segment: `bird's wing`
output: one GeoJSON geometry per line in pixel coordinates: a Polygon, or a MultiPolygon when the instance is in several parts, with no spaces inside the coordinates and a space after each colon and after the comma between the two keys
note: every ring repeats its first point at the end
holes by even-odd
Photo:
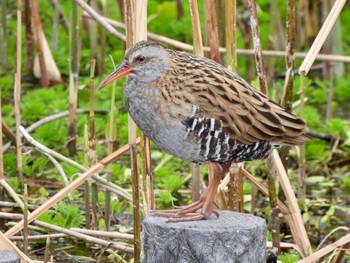
{"type": "Polygon", "coordinates": [[[198,108],[206,117],[221,121],[224,131],[228,132],[232,138],[242,143],[251,144],[260,140],[270,141],[277,144],[292,145],[304,143],[310,139],[305,134],[305,122],[292,114],[287,112],[283,108],[272,101],[266,96],[252,88],[247,82],[237,75],[223,68],[218,68],[215,63],[216,68],[211,69],[209,74],[204,74],[202,77],[200,88],[194,88],[196,104],[198,108]]]}

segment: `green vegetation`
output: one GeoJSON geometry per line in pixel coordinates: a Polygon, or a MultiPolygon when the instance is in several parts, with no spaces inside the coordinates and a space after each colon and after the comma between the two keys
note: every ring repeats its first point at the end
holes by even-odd
{"type": "MultiPolygon", "coordinates": [[[[350,212],[341,210],[349,204],[350,182],[349,162],[350,158],[350,75],[338,76],[334,70],[332,79],[325,79],[321,70],[315,69],[307,76],[308,85],[305,92],[305,102],[304,115],[310,131],[331,139],[317,138],[306,144],[306,195],[300,198],[299,204],[305,224],[314,249],[321,242],[323,237],[337,226],[348,225],[350,212]],[[334,92],[330,106],[332,113],[331,118],[326,119],[327,105],[331,86],[334,92]]],[[[68,110],[69,54],[68,34],[59,25],[57,49],[52,49],[53,55],[63,79],[62,83],[48,88],[42,88],[39,83],[25,67],[26,50],[23,44],[22,62],[21,124],[26,127],[48,116],[68,110]]],[[[156,207],[160,209],[170,208],[173,204],[184,205],[190,202],[192,195],[180,193],[180,189],[191,189],[191,164],[183,162],[162,152],[152,144],[152,162],[154,170],[154,182],[156,207]]],[[[45,155],[29,146],[23,146],[23,172],[29,186],[31,204],[40,204],[62,188],[64,181],[51,161],[45,155]]],[[[148,31],[191,44],[193,40],[188,2],[184,1],[184,17],[177,20],[176,1],[149,0],[148,13],[148,31]]],[[[0,85],[3,121],[14,131],[15,127],[13,93],[15,57],[16,11],[16,0],[8,0],[7,5],[7,71],[0,71],[0,85]]],[[[38,218],[43,221],[67,228],[85,226],[85,213],[83,207],[83,189],[78,189],[72,193],[73,200],[65,199],[53,209],[38,218]]],[[[51,149],[67,156],[67,118],[62,118],[45,124],[34,130],[31,134],[36,140],[51,149]]],[[[89,68],[91,56],[89,35],[83,30],[81,38],[81,51],[78,104],[80,109],[89,109],[89,68]]],[[[117,132],[116,148],[128,142],[127,113],[123,97],[123,81],[118,81],[115,95],[117,132]]],[[[272,75],[268,78],[270,94],[276,101],[280,101],[284,82],[285,66],[284,58],[276,58],[272,75]]],[[[124,156],[112,165],[112,182],[125,189],[131,189],[131,174],[128,156],[124,156]]],[[[105,61],[105,74],[96,78],[95,85],[113,69],[113,65],[108,54],[112,56],[115,62],[119,63],[124,53],[124,44],[108,34],[105,61]]],[[[4,154],[4,171],[10,185],[18,192],[22,191],[18,180],[15,149],[12,145],[4,154]]],[[[98,160],[107,155],[107,141],[105,137],[105,130],[108,117],[103,113],[95,113],[96,146],[98,160]]],[[[259,18],[263,47],[268,50],[271,24],[270,1],[259,1],[259,18]]],[[[341,42],[345,55],[350,55],[350,9],[346,6],[340,18],[341,32],[341,42]]],[[[53,11],[49,1],[40,1],[40,14],[47,39],[51,46],[53,11]]],[[[88,114],[80,114],[77,123],[77,142],[78,154],[71,158],[78,163],[84,164],[83,142],[84,126],[89,120],[88,114]]],[[[297,193],[299,188],[297,167],[300,150],[294,147],[288,156],[288,170],[292,184],[297,193]]],[[[101,91],[95,93],[95,110],[110,110],[111,104],[112,84],[101,91]]],[[[116,196],[111,202],[111,212],[113,216],[132,213],[132,203],[116,196]]],[[[262,181],[266,178],[267,170],[265,162],[258,161],[248,163],[244,166],[262,181]]],[[[255,214],[268,218],[268,200],[258,191],[255,195],[255,214]]],[[[301,115],[299,89],[300,79],[296,73],[294,85],[295,113],[301,115]]],[[[251,212],[251,184],[244,182],[245,210],[251,212]]],[[[300,257],[297,252],[293,251],[279,255],[279,260],[286,263],[297,261],[300,257]]],[[[103,231],[104,223],[102,214],[105,198],[103,192],[98,193],[98,205],[101,213],[98,219],[98,225],[103,231]]],[[[81,171],[65,163],[61,164],[69,180],[73,180],[81,171]]],[[[253,57],[238,56],[238,73],[246,78],[246,62],[253,57]]],[[[110,18],[121,21],[117,1],[109,1],[110,18]]],[[[112,229],[132,233],[130,220],[123,226],[112,225],[112,229]]],[[[68,18],[70,14],[70,1],[60,1],[62,10],[68,18]]],[[[283,24],[286,10],[285,1],[278,1],[283,24]]],[[[199,1],[203,33],[204,31],[204,1],[199,1]]],[[[282,235],[282,240],[286,242],[294,241],[287,229],[282,235]]],[[[122,259],[122,255],[109,252],[109,262],[122,259]]],[[[244,48],[243,34],[240,29],[237,41],[239,48],[244,48]]],[[[307,51],[310,43],[306,41],[305,46],[298,46],[298,51],[307,51]]],[[[202,177],[206,180],[207,172],[205,167],[201,167],[202,177]]],[[[238,14],[241,22],[244,10],[240,5],[238,14]]],[[[329,241],[334,241],[341,236],[336,234],[329,241]]],[[[3,137],[4,144],[10,141],[7,137],[3,137]]],[[[103,250],[95,251],[89,253],[96,255],[103,250]]],[[[295,65],[300,66],[301,60],[297,59],[295,65]]],[[[266,58],[267,66],[273,60],[266,58]]],[[[345,73],[349,66],[345,64],[345,73]]]]}

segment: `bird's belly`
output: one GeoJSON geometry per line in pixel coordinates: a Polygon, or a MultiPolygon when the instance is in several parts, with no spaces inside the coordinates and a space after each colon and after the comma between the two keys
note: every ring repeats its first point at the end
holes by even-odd
{"type": "Polygon", "coordinates": [[[135,97],[132,101],[127,102],[129,114],[143,133],[148,137],[161,149],[170,154],[185,160],[197,163],[203,163],[208,161],[201,153],[200,145],[195,141],[186,139],[186,133],[187,135],[186,127],[181,122],[181,120],[172,118],[166,115],[159,115],[151,106],[146,103],[140,104],[134,101],[135,97]]]}

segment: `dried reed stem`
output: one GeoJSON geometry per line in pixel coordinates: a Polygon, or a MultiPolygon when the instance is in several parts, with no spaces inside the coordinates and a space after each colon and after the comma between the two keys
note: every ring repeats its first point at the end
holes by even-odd
{"type": "Polygon", "coordinates": [[[234,72],[237,72],[237,55],[236,50],[237,46],[236,41],[236,3],[237,5],[236,0],[225,0],[225,5],[226,27],[225,25],[226,31],[226,64],[228,68],[234,72]]]}
{"type": "MultiPolygon", "coordinates": [[[[198,5],[197,0],[190,0],[190,8],[192,24],[193,33],[194,41],[194,48],[195,54],[196,54],[200,56],[204,56],[203,45],[201,31],[199,14],[198,9],[198,5]]],[[[191,50],[192,52],[192,48],[191,46],[191,50]]],[[[149,33],[148,36],[150,36],[149,33]]]]}
{"type": "Polygon", "coordinates": [[[77,4],[72,0],[71,13],[71,22],[69,38],[70,46],[69,74],[69,100],[68,131],[68,140],[67,145],[70,155],[76,154],[76,133],[77,135],[76,127],[77,115],[78,89],[79,67],[79,48],[80,36],[79,38],[80,31],[79,14],[77,4]]]}
{"type": "Polygon", "coordinates": [[[293,190],[288,177],[287,173],[279,156],[277,150],[274,150],[273,154],[275,170],[276,170],[282,188],[284,192],[289,205],[290,213],[293,219],[294,223],[296,227],[297,233],[293,233],[293,237],[300,248],[301,251],[304,256],[310,255],[312,253],[311,246],[301,215],[299,207],[293,190]]]}
{"type": "Polygon", "coordinates": [[[28,243],[29,245],[28,238],[29,233],[28,226],[28,189],[27,184],[24,184],[24,190],[23,197],[24,199],[23,204],[24,202],[23,219],[24,224],[23,233],[23,248],[24,248],[23,252],[26,254],[28,254],[28,243]]]}
{"type": "Polygon", "coordinates": [[[250,0],[248,1],[249,5],[249,8],[251,13],[250,18],[251,31],[252,31],[253,44],[255,53],[256,67],[260,85],[260,89],[262,93],[267,94],[267,84],[266,77],[264,59],[263,61],[262,47],[260,37],[260,33],[258,21],[257,16],[256,4],[255,0],[250,0]]]}
{"type": "Polygon", "coordinates": [[[20,107],[21,99],[21,64],[22,42],[22,0],[18,0],[17,9],[17,23],[16,54],[16,71],[15,75],[14,96],[14,111],[15,115],[16,135],[16,141],[17,161],[17,165],[19,180],[22,185],[24,181],[23,175],[22,158],[22,151],[21,147],[22,143],[19,129],[21,121],[20,107]]]}
{"type": "Polygon", "coordinates": [[[338,18],[341,11],[343,7],[347,1],[345,0],[337,0],[334,4],[331,10],[319,32],[307,54],[302,64],[299,69],[299,74],[306,75],[310,69],[315,59],[324,43],[328,36],[335,23],[338,18]]]}
{"type": "Polygon", "coordinates": [[[215,9],[214,0],[205,0],[205,4],[206,14],[205,13],[206,20],[207,38],[209,43],[210,49],[210,58],[215,61],[219,63],[220,63],[219,42],[218,32],[217,25],[217,21],[215,9]]]}
{"type": "MultiPolygon", "coordinates": [[[[141,242],[140,231],[141,233],[141,225],[139,201],[139,182],[137,166],[136,142],[136,125],[130,116],[128,118],[128,139],[130,147],[130,156],[132,176],[133,190],[133,202],[134,224],[134,262],[140,262],[141,242]]],[[[124,16],[126,20],[125,22],[126,26],[126,47],[129,48],[138,41],[147,39],[147,0],[125,0],[125,14],[124,16]]]]}
{"type": "Polygon", "coordinates": [[[296,6],[295,0],[287,0],[287,20],[286,24],[287,34],[287,39],[286,50],[287,54],[286,59],[286,70],[287,68],[285,80],[284,95],[282,99],[283,100],[282,105],[288,112],[292,112],[293,96],[293,91],[294,69],[294,62],[295,42],[296,30],[295,32],[296,20],[296,9],[295,4],[296,6]]]}
{"type": "MultiPolygon", "coordinates": [[[[192,23],[193,36],[194,40],[194,51],[196,55],[200,56],[204,56],[202,38],[201,33],[200,20],[199,16],[197,0],[190,0],[190,7],[192,23]]],[[[192,201],[196,201],[200,199],[201,180],[200,175],[200,166],[197,164],[192,164],[192,201]]]]}
{"type": "MultiPolygon", "coordinates": [[[[255,52],[256,65],[258,78],[259,78],[260,88],[261,92],[267,95],[268,91],[265,69],[265,64],[263,59],[262,48],[260,37],[260,33],[255,0],[249,0],[251,14],[250,19],[253,41],[255,52]]],[[[271,208],[270,212],[269,223],[272,235],[273,244],[277,251],[273,251],[278,253],[280,246],[280,238],[279,234],[280,232],[280,228],[278,216],[277,204],[278,200],[277,195],[276,180],[275,171],[273,167],[273,163],[272,156],[270,156],[267,161],[269,173],[268,176],[268,183],[270,208],[271,208]]]]}

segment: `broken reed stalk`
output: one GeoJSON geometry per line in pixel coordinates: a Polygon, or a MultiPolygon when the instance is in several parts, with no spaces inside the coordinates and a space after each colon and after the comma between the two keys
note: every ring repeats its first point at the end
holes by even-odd
{"type": "MultiPolygon", "coordinates": [[[[232,72],[237,72],[237,58],[236,49],[237,45],[236,40],[236,0],[225,0],[225,18],[226,40],[226,65],[228,69],[234,71],[232,72]]],[[[243,194],[243,181],[242,174],[240,169],[235,169],[236,165],[233,165],[230,174],[230,183],[228,184],[229,192],[229,208],[234,211],[239,212],[243,212],[244,203],[243,194]]]]}
{"type": "MultiPolygon", "coordinates": [[[[190,3],[191,18],[192,22],[192,27],[194,42],[194,51],[196,55],[204,57],[203,46],[202,37],[201,33],[200,20],[198,9],[198,7],[197,0],[191,0],[190,3]]],[[[200,173],[200,166],[197,164],[192,164],[192,201],[194,202],[200,199],[201,182],[200,173]]]]}
{"type": "Polygon", "coordinates": [[[30,5],[32,9],[33,22],[33,26],[35,30],[36,34],[36,42],[37,52],[40,68],[40,82],[43,88],[44,87],[49,87],[50,83],[47,68],[45,63],[45,59],[43,39],[42,26],[39,13],[39,8],[38,1],[36,0],[30,0],[30,5]]]}
{"type": "Polygon", "coordinates": [[[302,64],[299,69],[299,74],[303,75],[307,75],[307,74],[320,50],[328,36],[335,23],[338,18],[341,11],[347,1],[345,0],[336,0],[332,8],[320,30],[312,45],[307,54],[302,64]]]}
{"type": "Polygon", "coordinates": [[[67,145],[70,155],[75,155],[77,151],[76,148],[76,139],[77,133],[76,128],[77,116],[78,90],[79,66],[79,46],[80,38],[79,36],[80,32],[80,28],[78,7],[76,3],[72,0],[70,28],[69,36],[70,48],[69,71],[69,104],[68,127],[68,140],[67,145]]]}
{"type": "Polygon", "coordinates": [[[207,39],[209,43],[210,51],[210,58],[215,61],[219,63],[220,63],[219,43],[217,24],[216,12],[215,7],[214,0],[205,0],[205,7],[206,11],[205,15],[206,23],[206,27],[207,39]]]}
{"type": "Polygon", "coordinates": [[[151,163],[150,141],[148,137],[141,133],[141,147],[142,169],[142,178],[143,186],[142,191],[143,199],[144,211],[146,215],[148,215],[150,210],[154,210],[155,208],[154,192],[153,185],[153,175],[151,163]]]}
{"type": "Polygon", "coordinates": [[[6,72],[7,70],[7,25],[6,21],[7,9],[7,4],[6,6],[7,1],[1,1],[1,65],[3,72],[6,72]]]}
{"type": "Polygon", "coordinates": [[[15,115],[16,135],[16,143],[17,163],[17,167],[19,180],[22,186],[24,182],[23,173],[22,154],[22,150],[21,146],[22,144],[21,135],[19,129],[21,122],[21,114],[20,110],[21,96],[21,69],[22,39],[22,0],[18,0],[17,5],[17,28],[16,35],[17,33],[16,42],[16,65],[14,91],[14,111],[15,115]]]}
{"type": "Polygon", "coordinates": [[[293,96],[293,91],[294,69],[294,61],[295,43],[296,29],[295,31],[296,23],[296,5],[295,0],[287,0],[287,19],[286,24],[287,34],[286,53],[287,51],[286,62],[286,72],[284,90],[284,95],[282,99],[282,105],[288,112],[292,112],[293,96]]]}
{"type": "Polygon", "coordinates": [[[32,21],[32,10],[30,0],[25,0],[25,20],[26,40],[26,66],[27,74],[31,75],[33,74],[34,60],[33,49],[34,35],[32,21]]]}
{"type": "MultiPolygon", "coordinates": [[[[104,168],[109,164],[117,159],[124,154],[128,152],[130,148],[129,145],[124,145],[110,155],[106,157],[88,169],[68,185],[66,186],[44,203],[31,213],[28,217],[28,224],[34,220],[39,216],[50,208],[65,197],[69,193],[77,188],[87,180],[99,171],[104,168]]],[[[12,236],[23,229],[23,222],[22,220],[4,234],[8,237],[12,236]]],[[[20,127],[21,131],[25,133],[24,127],[20,127]]],[[[137,139],[135,143],[139,143],[139,139],[137,139]]]]}
{"type": "Polygon", "coordinates": [[[289,205],[290,215],[291,215],[294,227],[294,230],[290,229],[294,232],[293,236],[295,243],[299,246],[303,256],[307,256],[312,253],[310,241],[307,234],[305,226],[303,222],[297,200],[295,196],[294,192],[289,180],[288,175],[284,167],[277,150],[274,150],[273,154],[274,160],[274,164],[277,175],[279,179],[280,184],[286,197],[287,201],[289,205]]]}
{"type": "MultiPolygon", "coordinates": [[[[280,244],[280,238],[279,234],[280,232],[280,228],[278,216],[277,199],[277,192],[275,171],[272,162],[273,164],[272,156],[270,156],[267,161],[268,165],[268,183],[270,208],[271,208],[269,220],[269,226],[271,231],[273,244],[273,249],[275,253],[279,252],[280,244]]],[[[265,64],[263,59],[261,39],[260,38],[260,33],[255,0],[249,0],[251,14],[250,19],[255,54],[257,73],[259,79],[260,89],[264,94],[268,95],[268,89],[265,70],[265,64]]]]}

